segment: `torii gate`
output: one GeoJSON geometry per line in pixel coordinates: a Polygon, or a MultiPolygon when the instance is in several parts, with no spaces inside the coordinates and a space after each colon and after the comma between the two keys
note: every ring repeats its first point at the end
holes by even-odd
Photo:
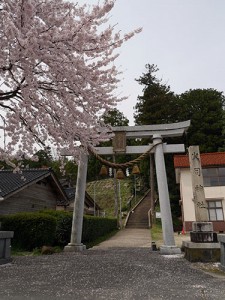
{"type": "MultiPolygon", "coordinates": [[[[153,146],[151,153],[154,153],[158,189],[161,214],[163,237],[164,245],[160,247],[160,254],[175,254],[180,253],[181,250],[175,244],[173,228],[169,194],[165,166],[164,153],[178,153],[185,152],[184,145],[182,144],[173,144],[169,145],[161,143],[164,137],[177,137],[181,136],[186,132],[190,125],[190,120],[182,122],[169,124],[167,124],[136,126],[129,126],[113,127],[112,130],[115,135],[115,141],[117,138],[117,147],[95,147],[95,151],[100,155],[113,155],[117,153],[138,154],[148,151],[151,146],[153,146]],[[125,139],[130,139],[132,138],[150,138],[154,141],[152,145],[138,146],[126,146],[125,139]]],[[[72,252],[85,250],[85,245],[81,244],[84,204],[84,200],[85,196],[88,155],[83,152],[80,156],[78,171],[76,191],[73,215],[73,219],[70,243],[64,248],[64,251],[72,252]]]]}

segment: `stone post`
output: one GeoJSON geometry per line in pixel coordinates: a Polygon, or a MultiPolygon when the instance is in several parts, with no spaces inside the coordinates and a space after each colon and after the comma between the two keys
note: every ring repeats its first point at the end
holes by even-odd
{"type": "Polygon", "coordinates": [[[195,212],[196,222],[192,222],[192,231],[190,234],[192,242],[217,242],[217,238],[216,233],[213,232],[213,223],[209,221],[207,204],[206,202],[203,182],[203,178],[201,164],[200,154],[199,150],[199,146],[190,146],[188,150],[189,152],[189,158],[190,168],[192,180],[193,196],[195,208],[195,212]]]}
{"type": "Polygon", "coordinates": [[[189,159],[190,167],[192,182],[193,193],[193,197],[195,208],[196,221],[199,222],[207,222],[208,220],[208,215],[207,204],[205,198],[205,194],[204,189],[202,172],[201,163],[200,157],[199,146],[190,146],[188,149],[189,155],[189,159]]]}
{"type": "Polygon", "coordinates": [[[159,144],[155,148],[155,165],[157,177],[157,181],[159,197],[161,215],[162,225],[163,237],[164,245],[160,247],[160,254],[177,254],[181,253],[181,249],[175,245],[174,233],[173,230],[172,217],[170,203],[168,187],[167,181],[165,164],[163,148],[162,139],[161,135],[154,134],[153,137],[153,144],[159,144]]]}
{"type": "Polygon", "coordinates": [[[69,252],[76,252],[84,250],[87,247],[81,243],[82,237],[83,216],[84,210],[84,203],[85,197],[86,183],[87,169],[88,159],[88,155],[84,153],[81,153],[80,158],[78,170],[75,199],[74,205],[73,216],[71,235],[71,239],[70,243],[66,246],[65,245],[64,251],[69,252]]]}
{"type": "Polygon", "coordinates": [[[11,256],[11,239],[13,238],[14,234],[14,232],[12,231],[0,231],[0,265],[8,263],[12,261],[11,256]]]}
{"type": "Polygon", "coordinates": [[[191,174],[193,193],[193,199],[195,207],[195,213],[196,221],[192,223],[192,230],[190,234],[191,241],[183,241],[183,246],[185,253],[185,258],[192,262],[202,261],[200,262],[213,262],[218,261],[219,257],[220,247],[217,238],[217,234],[213,230],[213,223],[208,221],[208,214],[207,203],[205,197],[201,164],[199,146],[191,146],[188,148],[189,156],[190,170],[191,174]]]}

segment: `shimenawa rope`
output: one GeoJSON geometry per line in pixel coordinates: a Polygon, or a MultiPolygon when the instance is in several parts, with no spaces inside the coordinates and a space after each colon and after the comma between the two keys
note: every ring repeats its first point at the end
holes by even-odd
{"type": "Polygon", "coordinates": [[[162,142],[155,144],[150,147],[146,152],[142,154],[138,157],[135,159],[125,163],[122,163],[122,164],[110,162],[102,158],[93,148],[89,147],[88,148],[89,152],[91,153],[103,164],[116,169],[123,168],[127,168],[134,165],[135,164],[139,163],[142,160],[146,158],[149,154],[157,145],[162,144],[162,142]]]}

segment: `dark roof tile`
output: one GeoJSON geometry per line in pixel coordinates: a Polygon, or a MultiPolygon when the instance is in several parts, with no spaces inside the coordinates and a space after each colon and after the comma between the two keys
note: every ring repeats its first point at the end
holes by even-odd
{"type": "Polygon", "coordinates": [[[42,178],[48,176],[46,175],[50,175],[51,171],[48,169],[24,169],[20,171],[22,172],[20,173],[15,173],[14,174],[12,170],[0,170],[0,197],[4,197],[19,189],[24,187],[25,186],[30,183],[35,182],[42,178]]]}

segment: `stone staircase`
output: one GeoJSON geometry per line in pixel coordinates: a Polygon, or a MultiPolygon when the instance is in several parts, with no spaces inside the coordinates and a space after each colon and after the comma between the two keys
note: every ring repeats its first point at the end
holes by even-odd
{"type": "Polygon", "coordinates": [[[150,191],[143,199],[134,209],[134,210],[130,212],[129,217],[126,224],[126,228],[149,228],[148,212],[151,204],[150,191]]]}

